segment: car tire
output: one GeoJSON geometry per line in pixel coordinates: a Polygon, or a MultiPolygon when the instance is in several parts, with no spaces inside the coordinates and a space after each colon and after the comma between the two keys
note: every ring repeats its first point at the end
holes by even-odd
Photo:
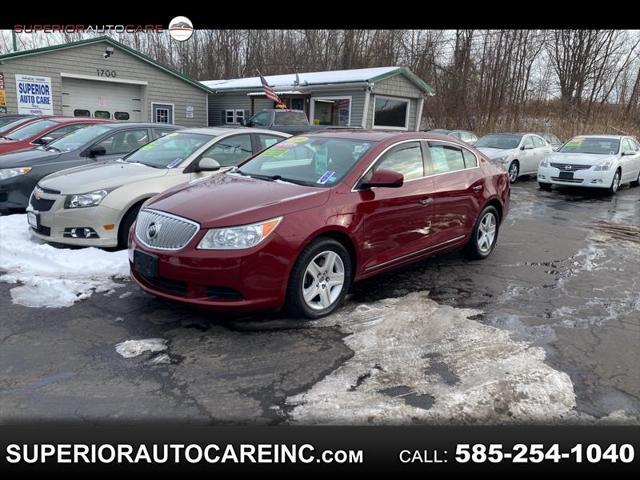
{"type": "Polygon", "coordinates": [[[621,176],[621,172],[619,168],[615,173],[610,186],[608,189],[608,192],[613,195],[617,192],[620,186],[621,176]]]}
{"type": "Polygon", "coordinates": [[[465,255],[471,259],[485,259],[491,254],[495,247],[498,238],[500,223],[500,218],[497,209],[493,206],[489,205],[483,209],[477,219],[473,229],[472,234],[465,248],[465,255]]]}
{"type": "Polygon", "coordinates": [[[539,182],[538,184],[540,189],[546,191],[551,191],[552,189],[552,184],[548,183],[539,182]]]}
{"type": "Polygon", "coordinates": [[[286,305],[290,313],[296,317],[305,317],[309,319],[316,319],[328,315],[337,309],[344,300],[352,281],[352,264],[350,255],[346,248],[339,242],[331,238],[322,237],[315,240],[304,249],[295,262],[290,278],[287,290],[286,305]],[[342,280],[341,284],[331,284],[342,280]],[[326,264],[331,261],[331,265],[326,264]]]}
{"type": "Polygon", "coordinates": [[[509,179],[512,184],[516,182],[517,182],[519,174],[519,163],[516,159],[509,165],[508,169],[509,179]]]}
{"type": "Polygon", "coordinates": [[[135,221],[140,210],[143,202],[140,202],[130,208],[121,221],[119,226],[118,233],[118,242],[117,249],[123,249],[127,248],[128,244],[128,238],[131,227],[135,221]]]}

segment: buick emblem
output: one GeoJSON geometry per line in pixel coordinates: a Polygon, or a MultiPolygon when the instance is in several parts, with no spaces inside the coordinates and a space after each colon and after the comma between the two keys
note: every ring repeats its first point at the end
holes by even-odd
{"type": "Polygon", "coordinates": [[[161,225],[154,222],[152,222],[148,227],[147,232],[147,236],[149,240],[150,240],[154,239],[157,235],[160,229],[161,225]]]}

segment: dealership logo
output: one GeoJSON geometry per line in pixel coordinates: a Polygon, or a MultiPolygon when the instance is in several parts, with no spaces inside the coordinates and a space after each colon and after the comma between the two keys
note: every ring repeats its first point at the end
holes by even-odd
{"type": "Polygon", "coordinates": [[[180,42],[188,40],[192,36],[193,32],[193,24],[187,17],[179,16],[172,19],[169,25],[169,32],[172,38],[180,42]]]}
{"type": "Polygon", "coordinates": [[[148,227],[147,232],[147,236],[149,240],[153,240],[157,235],[160,229],[161,225],[154,222],[152,222],[148,227]]]}

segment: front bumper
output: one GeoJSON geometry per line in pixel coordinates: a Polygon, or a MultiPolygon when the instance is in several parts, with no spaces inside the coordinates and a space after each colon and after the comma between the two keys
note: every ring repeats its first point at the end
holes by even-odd
{"type": "Polygon", "coordinates": [[[0,181],[0,211],[9,210],[18,210],[23,211],[27,207],[30,195],[35,186],[37,179],[33,178],[33,171],[31,173],[14,177],[0,181]]]}
{"type": "Polygon", "coordinates": [[[95,207],[68,209],[64,208],[65,195],[42,193],[40,201],[35,201],[31,196],[26,213],[33,212],[39,217],[38,228],[30,228],[32,235],[37,238],[49,242],[77,246],[114,247],[118,245],[118,230],[121,211],[99,205],[95,207]],[[82,238],[74,238],[69,236],[69,229],[83,229],[85,228],[92,229],[98,237],[82,238]],[[107,229],[104,225],[114,225],[112,229],[107,229]]]}
{"type": "Polygon", "coordinates": [[[146,291],[156,296],[178,302],[225,311],[244,311],[278,309],[284,304],[290,264],[283,252],[282,240],[275,233],[262,245],[243,251],[238,250],[216,251],[195,249],[205,232],[199,231],[186,247],[177,251],[164,251],[142,246],[133,233],[130,236],[129,258],[132,279],[146,291]],[[135,249],[157,257],[157,276],[150,278],[137,271],[134,261],[135,249]]]}
{"type": "Polygon", "coordinates": [[[615,170],[601,171],[595,171],[593,166],[592,168],[574,171],[572,179],[563,179],[559,178],[561,170],[555,167],[544,167],[540,166],[538,170],[538,182],[543,183],[559,185],[598,188],[609,188],[612,183],[615,170]]]}

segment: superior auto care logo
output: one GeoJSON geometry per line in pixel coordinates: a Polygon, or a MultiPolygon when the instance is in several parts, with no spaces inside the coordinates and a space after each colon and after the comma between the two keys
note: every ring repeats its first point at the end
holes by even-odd
{"type": "Polygon", "coordinates": [[[13,27],[14,33],[76,33],[97,34],[101,35],[113,33],[162,33],[166,28],[162,25],[121,24],[109,25],[88,25],[58,24],[18,24],[13,27]]]}

